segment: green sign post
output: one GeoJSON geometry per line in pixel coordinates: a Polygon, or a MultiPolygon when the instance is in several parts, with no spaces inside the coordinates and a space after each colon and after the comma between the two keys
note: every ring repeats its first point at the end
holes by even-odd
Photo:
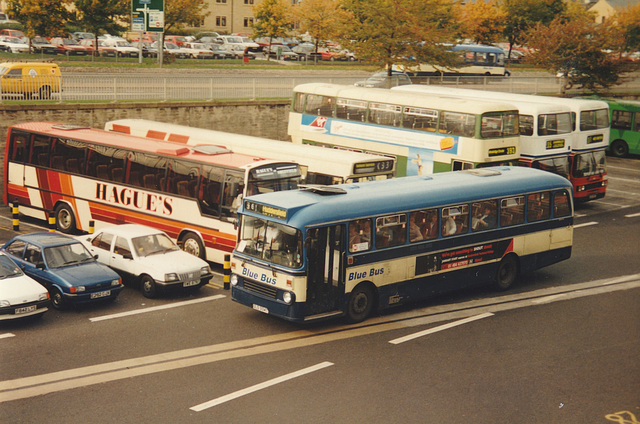
{"type": "MultiPolygon", "coordinates": [[[[140,33],[139,42],[139,63],[142,63],[142,32],[149,32],[162,33],[164,30],[164,0],[132,0],[131,15],[131,31],[140,33]]],[[[162,52],[161,43],[158,43],[158,61],[162,65],[162,52]]]]}

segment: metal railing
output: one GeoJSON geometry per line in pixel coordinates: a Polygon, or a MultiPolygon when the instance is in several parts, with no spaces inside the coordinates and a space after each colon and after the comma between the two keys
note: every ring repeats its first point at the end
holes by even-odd
{"type": "MultiPolygon", "coordinates": [[[[53,87],[51,91],[43,90],[42,81],[27,82],[20,86],[7,82],[3,77],[0,87],[0,102],[4,100],[16,100],[39,101],[49,99],[60,102],[85,102],[94,101],[120,102],[143,101],[203,101],[226,100],[283,99],[291,97],[294,87],[302,83],[315,82],[324,82],[350,85],[357,81],[362,80],[361,76],[338,76],[334,77],[318,76],[275,77],[271,76],[258,77],[185,74],[174,75],[153,73],[117,74],[91,73],[62,75],[60,82],[55,76],[47,77],[47,86],[53,87]],[[61,81],[62,91],[57,90],[61,81]]],[[[561,94],[562,79],[550,77],[433,77],[415,78],[413,83],[426,84],[435,84],[500,91],[533,94],[561,94]]],[[[640,80],[636,78],[614,88],[622,92],[629,90],[640,91],[640,80]]]]}

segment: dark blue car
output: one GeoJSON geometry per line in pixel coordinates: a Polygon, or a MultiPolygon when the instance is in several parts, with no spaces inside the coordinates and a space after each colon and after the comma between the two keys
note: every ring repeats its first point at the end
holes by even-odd
{"type": "Polygon", "coordinates": [[[45,232],[15,236],[0,249],[8,254],[23,269],[26,274],[40,283],[49,291],[53,307],[60,309],[69,304],[76,304],[111,299],[115,299],[123,288],[121,280],[118,274],[107,266],[97,262],[84,245],[74,238],[58,233],[45,232]]]}

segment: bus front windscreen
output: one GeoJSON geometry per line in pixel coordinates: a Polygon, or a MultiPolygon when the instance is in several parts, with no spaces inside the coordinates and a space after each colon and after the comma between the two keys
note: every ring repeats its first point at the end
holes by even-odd
{"type": "Polygon", "coordinates": [[[302,267],[302,233],[297,229],[264,219],[244,215],[242,221],[240,235],[236,249],[240,253],[278,265],[296,269],[302,267]]]}

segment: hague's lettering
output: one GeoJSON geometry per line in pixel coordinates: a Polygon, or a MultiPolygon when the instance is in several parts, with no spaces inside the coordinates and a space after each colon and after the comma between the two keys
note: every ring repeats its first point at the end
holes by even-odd
{"type": "Polygon", "coordinates": [[[135,207],[136,209],[163,214],[164,215],[171,215],[173,211],[172,198],[124,187],[120,187],[102,183],[96,183],[96,199],[118,205],[135,207]]]}

